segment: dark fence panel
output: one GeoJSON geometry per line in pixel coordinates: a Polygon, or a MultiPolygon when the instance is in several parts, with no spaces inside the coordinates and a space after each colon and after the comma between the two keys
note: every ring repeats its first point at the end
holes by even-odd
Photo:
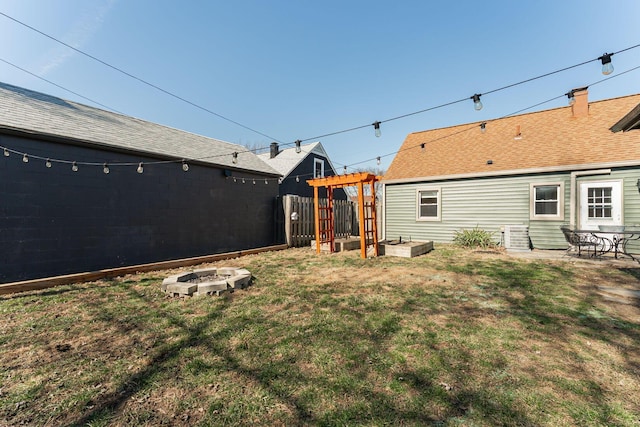
{"type": "Polygon", "coordinates": [[[187,173],[183,171],[180,163],[145,165],[142,175],[136,172],[138,162],[152,162],[156,159],[50,142],[0,135],[0,145],[32,155],[83,162],[133,162],[134,166],[110,166],[110,174],[104,174],[101,166],[80,166],[77,172],[73,172],[69,164],[54,163],[51,168],[46,168],[44,162],[33,158],[26,164],[19,155],[0,156],[0,283],[197,256],[268,246],[274,244],[274,216],[273,201],[278,193],[278,184],[247,172],[237,172],[246,179],[244,184],[220,168],[191,164],[187,173]]]}

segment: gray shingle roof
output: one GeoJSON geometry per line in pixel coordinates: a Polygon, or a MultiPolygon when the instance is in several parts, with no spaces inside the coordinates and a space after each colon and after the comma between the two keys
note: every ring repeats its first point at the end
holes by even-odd
{"type": "Polygon", "coordinates": [[[0,83],[0,129],[10,129],[41,135],[61,137],[92,144],[181,159],[197,160],[202,162],[235,169],[242,169],[268,174],[279,175],[277,171],[243,146],[198,135],[124,115],[99,109],[4,83],[0,83]],[[238,163],[234,165],[232,159],[232,152],[238,152],[238,163]]]}
{"type": "Polygon", "coordinates": [[[270,152],[259,154],[258,156],[285,177],[289,175],[309,154],[313,153],[329,158],[320,142],[314,142],[300,147],[301,151],[300,153],[296,153],[296,147],[281,150],[277,156],[270,159],[270,152]]]}

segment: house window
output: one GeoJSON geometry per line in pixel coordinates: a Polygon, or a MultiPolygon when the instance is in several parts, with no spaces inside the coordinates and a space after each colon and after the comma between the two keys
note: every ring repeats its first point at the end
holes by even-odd
{"type": "Polygon", "coordinates": [[[612,199],[612,187],[590,187],[587,194],[588,218],[591,219],[608,219],[612,218],[612,212],[613,208],[612,199]]]}
{"type": "Polygon", "coordinates": [[[324,173],[324,160],[316,158],[314,160],[314,178],[320,178],[325,176],[324,173]]]}
{"type": "Polygon", "coordinates": [[[440,221],[441,213],[441,207],[440,196],[441,192],[440,188],[426,188],[417,190],[417,221],[440,221]]]}
{"type": "Polygon", "coordinates": [[[563,183],[543,183],[541,184],[531,184],[530,193],[531,193],[530,212],[530,220],[560,220],[564,219],[564,187],[563,183]]]}

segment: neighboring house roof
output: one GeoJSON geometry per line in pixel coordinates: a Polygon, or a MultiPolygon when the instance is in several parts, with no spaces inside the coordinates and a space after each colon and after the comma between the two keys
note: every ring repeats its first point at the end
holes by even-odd
{"type": "Polygon", "coordinates": [[[387,181],[391,180],[406,181],[448,179],[460,177],[488,176],[529,173],[539,171],[567,170],[640,164],[640,133],[612,133],[610,128],[640,102],[640,94],[588,103],[586,89],[572,107],[565,107],[487,121],[485,133],[481,132],[479,122],[409,134],[383,177],[387,181]]]}
{"type": "Polygon", "coordinates": [[[327,154],[320,142],[316,142],[300,146],[301,152],[297,153],[295,147],[281,150],[279,152],[275,157],[271,158],[271,154],[269,152],[259,154],[258,157],[268,164],[285,177],[286,177],[309,155],[314,154],[322,157],[328,161],[332,170],[335,171],[327,154]]]}
{"type": "Polygon", "coordinates": [[[83,144],[180,159],[184,159],[236,169],[242,169],[272,175],[279,175],[276,171],[243,146],[206,137],[164,126],[128,116],[99,109],[4,83],[0,83],[0,131],[11,131],[39,136],[68,139],[83,144]],[[238,164],[232,164],[232,152],[238,152],[238,164]]]}

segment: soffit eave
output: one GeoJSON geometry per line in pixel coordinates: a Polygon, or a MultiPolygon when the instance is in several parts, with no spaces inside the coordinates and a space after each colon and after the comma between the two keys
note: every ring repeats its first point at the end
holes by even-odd
{"type": "Polygon", "coordinates": [[[568,172],[584,170],[607,168],[618,168],[640,166],[640,159],[617,162],[595,163],[535,168],[511,170],[506,170],[476,173],[458,174],[435,176],[428,176],[394,179],[388,179],[382,178],[381,182],[386,185],[412,183],[430,181],[443,181],[482,178],[502,177],[549,173],[560,172],[568,172]]]}

